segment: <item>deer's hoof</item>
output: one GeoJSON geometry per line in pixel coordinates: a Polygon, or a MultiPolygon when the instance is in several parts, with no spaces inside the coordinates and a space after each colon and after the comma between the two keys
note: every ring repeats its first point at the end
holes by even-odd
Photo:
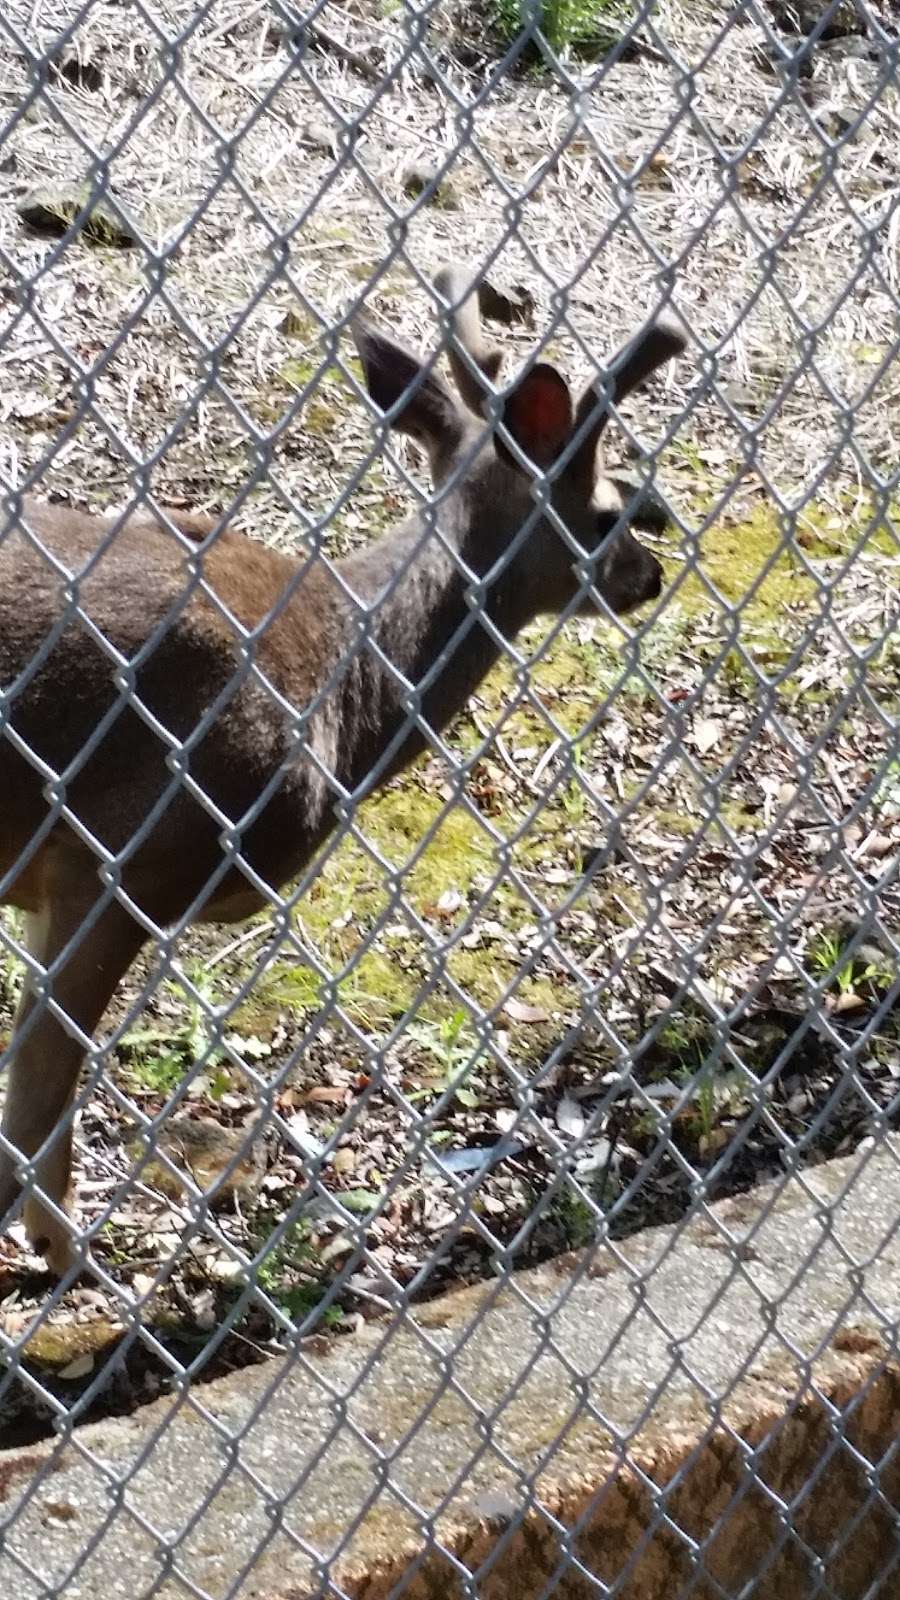
{"type": "Polygon", "coordinates": [[[29,1242],[36,1253],[44,1257],[49,1271],[55,1276],[62,1277],[83,1264],[83,1260],[75,1245],[71,1232],[65,1224],[51,1214],[37,1200],[27,1199],[24,1208],[25,1229],[29,1242]]]}

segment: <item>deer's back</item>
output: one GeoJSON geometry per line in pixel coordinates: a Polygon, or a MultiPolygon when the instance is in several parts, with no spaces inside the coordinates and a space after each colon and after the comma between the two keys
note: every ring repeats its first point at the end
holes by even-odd
{"type": "Polygon", "coordinates": [[[135,861],[143,873],[170,871],[176,859],[205,874],[220,856],[221,823],[166,763],[174,746],[190,741],[183,760],[192,779],[228,820],[240,821],[283,765],[286,774],[257,834],[259,868],[282,880],[286,864],[266,844],[274,834],[294,836],[298,867],[319,832],[317,811],[325,799],[309,763],[294,758],[290,718],[278,696],[302,710],[327,672],[328,658],[340,645],[340,619],[335,584],[321,568],[310,573],[286,602],[295,574],[293,563],[243,535],[224,532],[203,558],[202,571],[214,598],[197,588],[183,542],[146,519],[130,520],[96,555],[110,529],[102,521],[67,510],[30,505],[27,520],[63,573],[17,529],[0,541],[0,692],[7,694],[6,723],[38,758],[32,764],[0,730],[0,876],[46,816],[44,765],[65,779],[65,802],[104,847],[117,852],[127,845],[165,795],[169,799],[135,861]],[[248,672],[241,628],[254,627],[282,606],[254,650],[259,673],[248,672]],[[78,610],[67,609],[68,574],[72,574],[78,610]]]}

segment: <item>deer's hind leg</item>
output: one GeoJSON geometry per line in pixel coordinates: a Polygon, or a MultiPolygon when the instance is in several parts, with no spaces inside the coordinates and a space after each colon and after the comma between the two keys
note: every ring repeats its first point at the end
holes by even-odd
{"type": "MultiPolygon", "coordinates": [[[[64,1213],[70,1204],[72,1137],[71,1107],[87,1042],[98,1025],[115,988],[147,938],[145,931],[117,901],[105,902],[95,864],[79,859],[54,863],[44,875],[41,909],[27,914],[26,945],[35,967],[29,969],[7,1053],[8,1077],[2,1132],[21,1157],[35,1158],[36,1187],[29,1186],[23,1209],[28,1237],[56,1274],[65,1273],[75,1258],[71,1228],[46,1204],[43,1195],[64,1213]]],[[[19,1198],[16,1155],[0,1149],[0,1223],[19,1198]]]]}

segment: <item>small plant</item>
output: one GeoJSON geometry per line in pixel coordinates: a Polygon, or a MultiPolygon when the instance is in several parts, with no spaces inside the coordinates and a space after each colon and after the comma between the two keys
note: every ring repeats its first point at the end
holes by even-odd
{"type": "Polygon", "coordinates": [[[857,993],[861,984],[868,983],[877,988],[888,988],[894,977],[886,960],[861,958],[857,955],[845,957],[845,944],[836,932],[825,932],[820,934],[809,946],[808,958],[812,971],[823,979],[841,996],[857,993]]]}
{"type": "Polygon", "coordinates": [[[577,825],[584,821],[587,810],[588,797],[583,776],[584,757],[581,743],[573,742],[570,748],[571,759],[575,772],[560,795],[563,808],[572,822],[577,825]]]}
{"type": "MultiPolygon", "coordinates": [[[[295,1322],[303,1322],[318,1306],[328,1289],[319,1275],[319,1253],[313,1240],[311,1224],[302,1218],[288,1227],[282,1237],[265,1255],[256,1268],[255,1281],[271,1301],[295,1322]]],[[[324,1309],[321,1320],[328,1326],[340,1322],[342,1314],[339,1307],[332,1305],[324,1309]]]]}
{"type": "Polygon", "coordinates": [[[599,54],[616,41],[617,33],[612,25],[623,16],[623,0],[495,0],[496,27],[504,41],[511,42],[533,21],[556,54],[568,50],[584,54],[599,54]]]}
{"type": "Polygon", "coordinates": [[[480,1105],[480,1095],[477,1088],[471,1087],[470,1080],[478,1063],[479,1055],[476,1038],[469,1023],[469,1013],[464,1007],[458,1007],[448,1016],[436,1022],[420,1021],[409,1024],[407,1034],[436,1060],[440,1068],[440,1079],[437,1084],[415,1091],[409,1098],[414,1101],[452,1087],[456,1098],[465,1107],[472,1109],[480,1105]]]}
{"type": "Polygon", "coordinates": [[[595,1209],[583,1195],[567,1181],[564,1181],[554,1197],[551,1207],[551,1213],[561,1230],[568,1248],[577,1250],[587,1247],[596,1237],[599,1218],[595,1209]]]}
{"type": "Polygon", "coordinates": [[[704,1057],[706,1047],[710,1039],[710,1024],[706,1017],[692,1009],[671,1013],[659,1033],[659,1047],[668,1056],[675,1057],[692,1075],[695,1061],[704,1057]]]}
{"type": "Polygon", "coordinates": [[[739,1114],[746,1099],[746,1086],[739,1072],[721,1063],[714,1065],[709,1058],[709,1046],[696,1043],[692,1050],[693,1063],[685,1060],[674,1070],[674,1082],[690,1092],[679,1113],[679,1122],[688,1124],[702,1154],[713,1153],[727,1142],[727,1133],[722,1120],[739,1114]]]}
{"type": "Polygon", "coordinates": [[[696,1109],[701,1141],[708,1144],[716,1124],[719,1105],[719,1095],[713,1070],[701,1068],[695,1080],[695,1089],[693,1100],[696,1109]]]}
{"type": "Polygon", "coordinates": [[[809,958],[814,972],[829,979],[840,994],[852,991],[854,983],[853,961],[841,962],[843,946],[837,935],[832,933],[822,933],[810,947],[809,958]]]}
{"type": "MultiPolygon", "coordinates": [[[[206,1091],[216,1101],[232,1087],[232,1078],[223,1049],[214,1042],[213,1015],[218,1005],[214,983],[208,971],[198,964],[189,973],[191,990],[170,982],[163,986],[163,994],[174,1000],[176,1013],[170,1022],[131,1028],[122,1036],[121,1047],[134,1077],[146,1088],[160,1095],[169,1095],[195,1064],[202,1060],[206,1091]]],[[[269,1053],[269,1045],[254,1036],[244,1038],[234,1037],[232,1042],[252,1060],[269,1053]]]]}

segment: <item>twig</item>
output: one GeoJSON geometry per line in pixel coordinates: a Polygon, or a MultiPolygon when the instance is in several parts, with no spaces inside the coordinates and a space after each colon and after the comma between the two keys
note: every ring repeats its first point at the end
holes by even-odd
{"type": "Polygon", "coordinates": [[[306,23],[304,30],[311,40],[324,50],[331,53],[361,75],[370,81],[380,83],[385,76],[382,70],[337,37],[317,23],[306,23]]]}

